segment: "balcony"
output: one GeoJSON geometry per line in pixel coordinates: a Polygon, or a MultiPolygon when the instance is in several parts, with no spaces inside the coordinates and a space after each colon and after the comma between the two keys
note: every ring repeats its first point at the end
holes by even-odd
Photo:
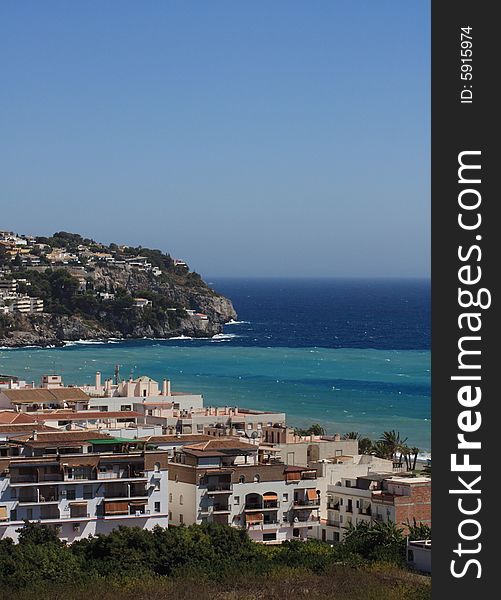
{"type": "Polygon", "coordinates": [[[215,504],[214,503],[212,512],[215,513],[227,513],[231,512],[231,505],[229,504],[215,504]]]}
{"type": "Polygon", "coordinates": [[[340,503],[338,502],[328,502],[327,505],[327,509],[339,511],[340,509],[340,503]]]}
{"type": "Polygon", "coordinates": [[[46,520],[59,519],[60,517],[60,512],[58,507],[54,506],[43,506],[42,508],[41,506],[40,516],[40,520],[46,520]]]}
{"type": "Polygon", "coordinates": [[[219,493],[226,494],[230,494],[232,490],[232,487],[230,483],[225,483],[221,484],[209,485],[207,487],[207,492],[210,494],[215,494],[219,493]]]}
{"type": "Polygon", "coordinates": [[[295,517],[294,520],[290,522],[291,525],[296,528],[297,527],[311,526],[318,525],[320,521],[320,517],[314,516],[312,515],[308,517],[303,517],[299,518],[295,517]]]}
{"type": "Polygon", "coordinates": [[[106,499],[134,498],[137,497],[143,498],[144,497],[148,498],[148,493],[144,485],[127,484],[123,485],[114,485],[112,484],[105,487],[103,497],[106,499]]]}
{"type": "Polygon", "coordinates": [[[251,522],[247,523],[247,528],[253,530],[273,530],[279,528],[282,524],[278,521],[270,521],[268,522],[251,522]]]}
{"type": "Polygon", "coordinates": [[[257,511],[276,510],[280,507],[280,501],[265,501],[262,503],[246,503],[244,509],[247,512],[257,511]]]}
{"type": "Polygon", "coordinates": [[[57,488],[53,487],[42,487],[41,490],[29,488],[21,489],[18,498],[19,505],[29,504],[58,503],[59,499],[57,488]]]}
{"type": "Polygon", "coordinates": [[[295,499],[294,501],[293,508],[301,510],[302,509],[308,509],[308,508],[312,509],[319,508],[320,506],[320,499],[315,500],[299,499],[295,499]]]}
{"type": "Polygon", "coordinates": [[[327,519],[327,525],[335,527],[341,527],[341,524],[339,520],[329,519],[327,519]]]}

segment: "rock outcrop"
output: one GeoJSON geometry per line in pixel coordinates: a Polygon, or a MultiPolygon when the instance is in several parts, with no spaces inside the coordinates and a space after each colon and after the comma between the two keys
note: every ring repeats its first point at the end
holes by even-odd
{"type": "Polygon", "coordinates": [[[113,303],[103,303],[95,318],[77,311],[73,314],[40,313],[36,314],[9,314],[0,316],[0,346],[8,347],[37,346],[61,346],[67,341],[145,338],[169,338],[177,336],[211,337],[223,331],[223,324],[237,317],[231,301],[213,290],[196,274],[188,273],[184,275],[164,274],[158,276],[129,267],[98,266],[85,275],[91,289],[113,293],[124,289],[130,297],[135,297],[149,292],[161,299],[164,307],[169,306],[178,310],[157,309],[154,318],[146,318],[145,308],[129,308],[111,320],[107,317],[113,309],[113,303]],[[187,310],[203,313],[206,318],[191,314],[187,310]]]}

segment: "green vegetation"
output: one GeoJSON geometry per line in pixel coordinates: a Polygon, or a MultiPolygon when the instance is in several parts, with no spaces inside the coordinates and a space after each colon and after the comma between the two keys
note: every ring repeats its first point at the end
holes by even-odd
{"type": "MultiPolygon", "coordinates": [[[[421,450],[417,447],[409,447],[406,443],[408,438],[402,439],[399,432],[393,430],[383,432],[381,436],[378,440],[374,441],[367,437],[363,437],[357,432],[348,432],[343,435],[343,439],[350,440],[348,439],[358,440],[359,446],[359,450],[361,454],[372,454],[380,458],[391,460],[397,463],[401,463],[405,462],[406,469],[409,471],[415,471],[417,462],[418,455],[421,450]]],[[[427,466],[424,470],[430,472],[427,466]]]]}
{"type": "Polygon", "coordinates": [[[321,425],[317,423],[318,424],[313,424],[308,428],[307,429],[295,428],[294,432],[295,434],[300,436],[319,435],[325,435],[325,430],[321,425]]]}
{"type": "Polygon", "coordinates": [[[251,542],[245,531],[217,524],[198,525],[165,529],[157,527],[152,531],[121,527],[107,535],[100,535],[65,545],[48,526],[30,522],[21,530],[19,544],[15,545],[11,540],[0,540],[0,600],[41,598],[77,600],[88,598],[90,594],[100,598],[151,598],[155,599],[204,597],[233,599],[288,598],[291,590],[311,598],[349,598],[369,600],[428,599],[430,591],[429,578],[416,575],[402,569],[405,555],[405,540],[399,528],[379,524],[354,528],[348,532],[346,543],[333,546],[317,541],[291,541],[278,546],[264,546],[251,542]]]}

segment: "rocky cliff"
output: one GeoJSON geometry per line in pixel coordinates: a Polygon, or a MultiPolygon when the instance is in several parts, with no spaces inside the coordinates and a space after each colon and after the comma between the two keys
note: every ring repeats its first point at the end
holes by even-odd
{"type": "MultiPolygon", "coordinates": [[[[221,332],[224,324],[237,316],[230,300],[216,293],[196,273],[164,273],[159,276],[125,265],[120,267],[100,265],[85,272],[87,290],[83,293],[75,293],[63,307],[47,302],[45,313],[33,314],[14,313],[0,316],[0,346],[19,347],[28,345],[59,346],[66,341],[83,340],[130,339],[147,337],[156,338],[168,338],[177,336],[210,337],[221,332]],[[152,307],[138,308],[133,306],[131,300],[137,296],[151,299],[152,307]],[[112,294],[112,299],[100,300],[103,293],[112,294]],[[191,312],[203,313],[206,318],[191,312]]],[[[72,269],[68,267],[66,276],[77,280],[72,269]]],[[[33,285],[39,285],[40,271],[33,278],[33,285]]]]}

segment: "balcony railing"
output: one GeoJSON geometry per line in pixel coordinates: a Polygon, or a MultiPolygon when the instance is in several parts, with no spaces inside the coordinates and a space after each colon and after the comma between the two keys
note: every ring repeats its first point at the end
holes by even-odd
{"type": "Polygon", "coordinates": [[[294,526],[301,525],[309,525],[316,524],[320,522],[320,517],[315,516],[311,515],[312,516],[301,518],[295,519],[290,523],[294,526]]]}
{"type": "Polygon", "coordinates": [[[340,521],[335,519],[327,519],[326,524],[327,522],[327,525],[336,527],[340,527],[341,525],[340,521]]]}
{"type": "Polygon", "coordinates": [[[231,508],[231,505],[229,504],[223,505],[225,504],[216,504],[214,505],[213,506],[213,512],[230,512],[231,508]]]}
{"type": "Polygon", "coordinates": [[[275,529],[281,525],[282,524],[278,521],[271,521],[267,522],[253,522],[247,523],[247,528],[250,529],[275,529]]]}
{"type": "Polygon", "coordinates": [[[231,492],[231,485],[232,484],[228,483],[226,484],[208,485],[207,490],[209,492],[231,492]]]}
{"type": "Polygon", "coordinates": [[[295,499],[294,502],[294,508],[307,508],[312,507],[312,508],[321,506],[320,505],[320,499],[315,500],[299,499],[295,499]]]}
{"type": "Polygon", "coordinates": [[[337,503],[333,502],[328,502],[327,504],[327,508],[331,510],[335,510],[339,511],[340,509],[340,504],[338,501],[337,503]]]}
{"type": "Polygon", "coordinates": [[[27,503],[45,503],[58,502],[59,500],[57,495],[50,495],[44,496],[40,495],[38,498],[35,494],[34,496],[19,496],[19,504],[21,505],[27,503]]]}

